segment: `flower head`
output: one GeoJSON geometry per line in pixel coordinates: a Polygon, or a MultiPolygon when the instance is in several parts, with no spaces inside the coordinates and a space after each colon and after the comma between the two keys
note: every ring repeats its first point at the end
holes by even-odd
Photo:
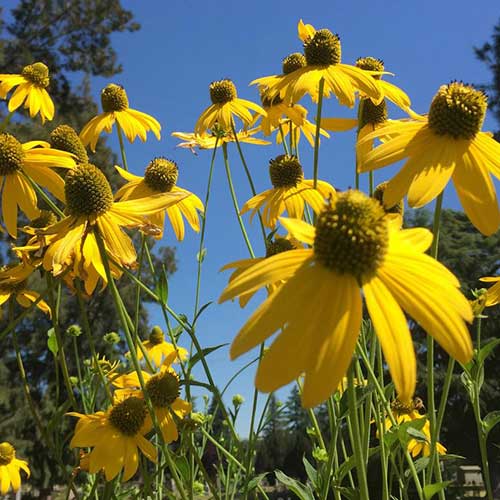
{"type": "Polygon", "coordinates": [[[107,278],[97,238],[101,238],[106,253],[110,258],[110,266],[113,276],[118,277],[122,274],[119,266],[131,268],[136,264],[136,253],[130,238],[122,231],[121,227],[139,227],[150,224],[148,217],[165,209],[174,203],[186,197],[185,193],[174,192],[127,201],[114,202],[111,187],[103,173],[94,165],[81,163],[67,173],[65,187],[66,209],[66,218],[38,232],[39,237],[45,240],[47,248],[43,257],[43,267],[57,276],[69,268],[69,279],[78,277],[84,281],[86,292],[90,295],[94,290],[99,279],[107,284],[107,278]]]}
{"type": "Polygon", "coordinates": [[[6,99],[8,94],[13,88],[17,87],[10,98],[8,106],[9,112],[13,112],[22,105],[29,110],[31,119],[39,113],[43,124],[47,120],[52,120],[55,112],[54,105],[46,89],[50,85],[49,71],[46,65],[40,62],[37,62],[32,64],[25,66],[20,74],[0,74],[0,99],[6,99]]]}
{"type": "Polygon", "coordinates": [[[129,104],[128,97],[125,90],[122,86],[114,84],[110,84],[101,91],[101,101],[103,113],[93,118],[85,125],[80,134],[80,137],[84,145],[90,145],[90,149],[94,152],[99,136],[103,130],[108,133],[111,133],[113,125],[116,121],[130,142],[134,142],[135,138],[138,137],[145,143],[148,131],[152,131],[158,140],[160,140],[161,125],[156,119],[145,113],[129,108],[129,104]]]}
{"type": "MultiPolygon", "coordinates": [[[[171,360],[166,359],[159,370],[156,374],[151,374],[143,371],[142,375],[145,382],[145,389],[152,403],[164,442],[169,443],[178,439],[178,432],[176,423],[176,419],[182,419],[186,415],[191,412],[192,405],[180,398],[180,384],[178,376],[170,366],[171,360]]],[[[115,393],[122,397],[127,397],[134,396],[140,398],[144,397],[142,391],[139,390],[140,386],[139,379],[136,371],[129,374],[113,378],[112,382],[115,387],[119,388],[115,393]]],[[[146,419],[150,420],[149,415],[146,419]]]]}
{"type": "Polygon", "coordinates": [[[234,142],[247,143],[257,145],[269,145],[271,142],[253,137],[256,133],[260,131],[259,127],[248,130],[238,131],[235,137],[232,131],[224,131],[216,126],[215,125],[210,134],[206,132],[201,134],[180,132],[173,132],[171,135],[185,141],[177,145],[178,147],[190,149],[195,155],[196,153],[195,148],[204,149],[213,149],[216,147],[220,147],[225,143],[234,142]]]}
{"type": "MultiPolygon", "coordinates": [[[[394,400],[391,404],[391,410],[398,426],[407,422],[417,421],[425,419],[421,431],[425,437],[425,440],[412,438],[408,440],[407,447],[408,450],[414,458],[421,454],[426,457],[430,455],[430,444],[431,438],[430,427],[430,423],[427,417],[418,411],[422,405],[420,398],[416,398],[408,403],[404,403],[398,399],[394,400]]],[[[446,454],[446,448],[440,443],[436,443],[436,449],[439,454],[446,454]]],[[[393,425],[391,419],[387,417],[384,424],[386,430],[391,429],[393,425]]]]}
{"type": "Polygon", "coordinates": [[[255,196],[246,202],[242,208],[241,215],[251,210],[251,220],[259,209],[263,207],[263,223],[272,230],[276,225],[279,216],[286,210],[291,218],[302,218],[306,202],[317,213],[322,210],[326,199],[333,195],[335,191],[331,185],[324,181],[318,181],[316,190],[313,180],[304,180],[303,169],[296,156],[280,155],[269,162],[269,172],[273,188],[265,191],[255,196]]]}
{"type": "Polygon", "coordinates": [[[389,138],[384,143],[362,157],[358,167],[360,172],[370,171],[404,159],[408,159],[397,175],[389,181],[384,197],[384,203],[391,207],[407,194],[410,207],[420,207],[426,205],[442,192],[451,178],[465,212],[475,227],[485,235],[492,235],[500,226],[500,215],[495,188],[490,175],[500,178],[500,144],[489,135],[481,130],[487,107],[486,95],[470,86],[456,81],[441,87],[432,101],[428,115],[412,121],[392,121],[365,136],[360,142],[359,146],[378,137],[389,138]]]}
{"type": "Polygon", "coordinates": [[[129,182],[118,190],[115,196],[116,200],[133,200],[150,196],[173,193],[182,193],[186,197],[171,205],[165,210],[149,216],[150,222],[161,230],[154,236],[158,239],[162,238],[163,234],[164,221],[166,212],[179,242],[184,239],[185,230],[183,216],[187,220],[192,229],[198,232],[200,228],[198,211],[203,213],[204,207],[200,199],[194,194],[176,185],[178,176],[178,168],[176,163],[163,157],[159,157],[152,160],[147,167],[143,178],[132,174],[120,168],[116,167],[121,176],[129,182]]]}
{"type": "Polygon", "coordinates": [[[251,83],[267,83],[270,95],[279,95],[287,101],[296,103],[307,93],[311,96],[314,102],[318,102],[320,81],[324,80],[323,97],[329,97],[333,93],[342,105],[354,106],[356,92],[358,91],[371,98],[378,104],[384,97],[381,88],[369,73],[357,67],[341,63],[341,46],[340,37],[327,29],[316,30],[308,24],[307,34],[304,38],[304,48],[305,66],[297,69],[283,77],[266,81],[258,80],[251,83]]]}
{"type": "Polygon", "coordinates": [[[212,82],[209,87],[210,98],[212,103],[200,116],[195,126],[195,133],[199,135],[207,131],[207,129],[213,129],[216,125],[224,131],[231,131],[234,126],[234,119],[233,115],[239,118],[243,123],[245,127],[249,126],[253,120],[250,110],[265,116],[265,111],[258,105],[250,101],[244,99],[238,98],[236,88],[233,82],[228,79],[221,80],[212,82]]]}
{"type": "Polygon", "coordinates": [[[71,126],[62,124],[58,126],[51,132],[49,140],[51,147],[67,152],[72,153],[79,163],[88,163],[89,159],[86,150],[77,133],[71,126]]]}
{"type": "MultiPolygon", "coordinates": [[[[148,340],[142,342],[151,362],[159,368],[163,362],[167,361],[171,363],[175,363],[186,360],[188,356],[188,352],[185,348],[179,347],[176,348],[173,344],[166,341],[163,331],[159,326],[154,326],[151,331],[148,340]]],[[[143,356],[142,349],[137,350],[138,359],[142,359],[143,356]]]]}
{"type": "Polygon", "coordinates": [[[0,135],[0,178],[3,183],[2,204],[2,216],[7,230],[11,236],[17,237],[18,206],[30,220],[39,216],[40,211],[37,205],[37,194],[31,183],[30,179],[49,190],[59,200],[64,201],[64,180],[52,170],[52,167],[61,167],[70,168],[75,165],[73,155],[67,152],[51,148],[49,143],[41,141],[32,141],[22,144],[12,135],[4,133],[0,135]]]}
{"type": "Polygon", "coordinates": [[[89,454],[86,462],[89,472],[93,474],[103,470],[107,481],[113,480],[124,468],[123,481],[127,481],[136,473],[138,466],[138,448],[151,461],[156,462],[157,453],[155,447],[143,436],[151,430],[151,421],[147,417],[147,409],[143,399],[133,396],[118,401],[105,412],[100,411],[96,413],[88,415],[72,412],[67,414],[79,418],[74,435],[70,443],[70,447],[93,448],[89,454]]]}
{"type": "Polygon", "coordinates": [[[500,303],[500,276],[495,277],[484,277],[480,279],[482,282],[491,283],[495,283],[487,290],[486,297],[485,306],[488,307],[496,305],[500,303]]]}
{"type": "Polygon", "coordinates": [[[230,282],[219,300],[224,301],[283,279],[287,281],[259,307],[243,327],[231,346],[231,357],[235,358],[262,342],[276,331],[280,332],[259,365],[256,378],[256,388],[268,393],[305,374],[302,402],[307,408],[323,401],[336,390],[351,361],[361,323],[363,296],[400,398],[406,402],[413,396],[416,380],[416,361],[411,337],[403,309],[441,344],[448,353],[463,363],[472,357],[472,344],[465,322],[473,320],[470,304],[459,290],[459,282],[445,267],[425,253],[433,240],[430,232],[421,228],[403,230],[388,219],[379,203],[358,191],[348,191],[332,197],[330,205],[318,215],[316,228],[298,219],[279,219],[295,238],[313,248],[278,254],[255,265],[230,282]]]}
{"type": "Polygon", "coordinates": [[[2,496],[7,494],[8,490],[12,486],[12,491],[17,492],[21,485],[20,469],[21,469],[26,473],[29,478],[30,474],[30,470],[26,461],[22,460],[16,458],[15,448],[9,442],[2,442],[0,445],[0,493],[2,496]]]}

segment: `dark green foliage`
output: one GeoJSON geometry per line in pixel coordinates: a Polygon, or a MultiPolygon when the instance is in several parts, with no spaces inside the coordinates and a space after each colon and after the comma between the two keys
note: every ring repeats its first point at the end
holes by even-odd
{"type": "MultiPolygon", "coordinates": [[[[122,71],[109,37],[115,32],[136,31],[139,26],[132,21],[132,14],[121,7],[120,1],[86,0],[59,1],[21,0],[6,24],[0,18],[0,73],[17,73],[27,64],[37,61],[45,62],[50,68],[51,84],[48,90],[55,103],[56,113],[54,121],[41,125],[40,118],[18,120],[25,113],[21,109],[7,129],[23,142],[30,140],[47,140],[50,132],[61,123],[70,124],[78,133],[87,121],[99,111],[90,94],[89,81],[90,75],[111,76],[122,71]],[[81,84],[76,84],[75,71],[83,75],[81,84]]],[[[52,323],[37,310],[27,316],[16,330],[34,404],[52,448],[48,447],[36,425],[24,394],[10,334],[5,338],[0,337],[0,347],[3,353],[0,365],[0,442],[6,440],[12,442],[18,450],[18,456],[29,461],[32,473],[29,483],[33,489],[32,495],[47,498],[55,484],[64,484],[68,482],[55,461],[57,457],[65,464],[67,474],[78,463],[77,454],[68,450],[68,442],[76,420],[63,415],[70,409],[59,365],[47,347],[47,333],[52,323]]],[[[103,336],[110,331],[120,331],[120,325],[109,290],[99,292],[99,286],[92,298],[85,299],[86,309],[97,351],[112,360],[124,360],[123,355],[127,350],[124,340],[112,346],[104,342],[103,336]]],[[[119,161],[102,139],[98,142],[96,154],[90,155],[90,161],[103,169],[115,190],[120,178],[113,167],[119,161]]],[[[59,323],[62,333],[73,323],[83,324],[75,294],[63,287],[59,323]]],[[[133,318],[135,309],[136,286],[123,276],[118,285],[127,309],[133,318]]],[[[176,270],[174,249],[163,247],[153,259],[155,268],[160,269],[164,264],[168,275],[176,270]]],[[[76,360],[72,338],[63,333],[64,343],[70,376],[76,376],[76,360]]],[[[83,368],[84,361],[90,357],[89,345],[85,336],[81,335],[74,340],[78,348],[78,360],[83,368]]],[[[139,331],[145,338],[148,333],[146,308],[141,304],[139,331]]],[[[11,244],[3,234],[0,238],[0,254],[4,263],[9,259],[8,250],[11,244]]],[[[46,287],[46,278],[37,272],[30,283],[35,289],[42,290],[46,287]]],[[[156,277],[145,266],[141,278],[153,291],[156,277]]],[[[0,121],[5,117],[7,110],[5,102],[0,102],[0,121]]],[[[0,331],[6,327],[6,316],[0,322],[0,331]]],[[[141,303],[150,299],[145,294],[141,294],[141,303]]],[[[137,248],[141,244],[138,235],[134,237],[137,248]]],[[[80,401],[80,394],[75,390],[76,399],[80,401]]],[[[23,311],[16,306],[15,315],[23,311]]],[[[151,247],[155,240],[148,238],[151,247]]]]}

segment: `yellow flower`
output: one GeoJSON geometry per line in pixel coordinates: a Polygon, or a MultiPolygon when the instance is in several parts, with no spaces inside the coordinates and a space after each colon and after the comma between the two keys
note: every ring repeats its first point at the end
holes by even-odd
{"type": "Polygon", "coordinates": [[[253,137],[253,135],[260,131],[260,128],[256,128],[248,130],[244,130],[236,133],[236,139],[231,131],[225,132],[215,126],[215,127],[210,134],[205,132],[201,134],[178,132],[173,132],[171,135],[185,141],[177,145],[178,147],[190,149],[196,155],[195,148],[204,149],[214,149],[216,146],[221,147],[223,143],[235,142],[237,138],[239,143],[247,143],[257,145],[269,145],[271,142],[253,137]]]}
{"type": "MultiPolygon", "coordinates": [[[[371,99],[362,96],[359,103],[358,115],[358,119],[340,118],[323,118],[321,121],[321,126],[328,130],[339,132],[349,130],[356,127],[358,128],[357,140],[359,144],[365,136],[389,123],[386,103],[386,99],[391,101],[409,114],[414,115],[410,108],[411,102],[407,94],[396,86],[381,79],[381,73],[384,72],[384,65],[381,60],[370,57],[357,59],[356,66],[361,69],[378,73],[372,75],[384,93],[384,99],[378,104],[374,103],[371,99]]],[[[358,157],[363,158],[373,147],[373,140],[362,142],[362,145],[358,145],[358,157]]],[[[382,137],[380,139],[384,141],[388,138],[382,137]]]]}
{"type": "Polygon", "coordinates": [[[286,100],[296,103],[307,93],[311,96],[314,102],[318,101],[320,80],[324,80],[323,97],[329,97],[333,93],[342,105],[353,107],[357,90],[378,103],[382,100],[383,94],[380,85],[371,77],[371,73],[354,66],[341,63],[341,47],[340,38],[327,29],[322,29],[317,31],[304,42],[304,54],[307,65],[274,80],[267,81],[260,79],[255,83],[267,84],[269,94],[273,96],[278,94],[286,100]]]}
{"type": "MultiPolygon", "coordinates": [[[[419,398],[415,398],[411,403],[405,404],[398,400],[395,400],[391,405],[392,412],[397,424],[400,425],[404,423],[418,420],[425,419],[425,423],[420,431],[425,435],[426,439],[425,441],[412,438],[408,441],[407,446],[408,450],[414,458],[421,454],[426,457],[430,455],[430,444],[431,440],[430,423],[427,417],[418,411],[418,406],[419,398]]],[[[437,452],[441,455],[446,454],[446,449],[441,443],[437,442],[436,447],[437,452]]],[[[387,430],[391,429],[393,425],[390,418],[385,418],[384,428],[387,430]]]]}
{"type": "Polygon", "coordinates": [[[251,210],[250,220],[261,207],[263,207],[263,224],[272,229],[275,227],[279,216],[286,210],[291,218],[302,218],[304,211],[305,203],[309,204],[316,214],[323,209],[325,200],[334,194],[335,190],[331,185],[324,181],[317,181],[317,189],[313,189],[314,180],[304,180],[302,167],[295,156],[281,155],[270,161],[270,176],[273,188],[256,195],[245,203],[241,211],[241,215],[251,210]]]}
{"type": "Polygon", "coordinates": [[[54,105],[46,89],[50,84],[49,71],[46,65],[40,62],[37,62],[33,64],[25,66],[20,75],[12,74],[0,74],[0,99],[6,99],[9,92],[15,87],[17,87],[13,94],[11,95],[8,106],[9,112],[13,112],[17,109],[24,103],[24,107],[29,110],[31,119],[39,113],[43,124],[47,120],[52,120],[54,116],[54,105]]]}
{"type": "Polygon", "coordinates": [[[485,306],[487,307],[496,305],[500,303],[500,276],[495,277],[484,277],[480,279],[480,281],[494,283],[487,291],[486,296],[486,301],[485,306]]]}
{"type": "Polygon", "coordinates": [[[151,422],[148,418],[147,409],[143,399],[135,397],[130,397],[117,402],[105,412],[100,411],[89,415],[72,412],[67,414],[79,418],[74,435],[70,443],[71,448],[77,447],[84,448],[89,447],[93,448],[85,460],[89,473],[94,474],[103,470],[107,481],[113,480],[124,468],[122,480],[127,481],[136,473],[139,461],[139,455],[138,448],[151,462],[156,462],[157,453],[155,447],[143,436],[151,430],[151,422]]]}
{"type": "MultiPolygon", "coordinates": [[[[180,393],[180,385],[178,376],[170,366],[171,360],[166,359],[162,365],[159,372],[153,375],[143,371],[142,374],[145,384],[145,388],[151,400],[163,439],[167,443],[178,440],[178,432],[175,418],[183,419],[192,409],[192,405],[179,397],[180,393]]],[[[138,377],[137,372],[132,373],[114,378],[112,382],[114,386],[120,388],[114,393],[121,397],[127,397],[134,396],[140,398],[144,397],[142,391],[139,390],[140,384],[138,377]]],[[[146,419],[151,422],[149,414],[146,419]]]]}
{"type": "Polygon", "coordinates": [[[200,226],[198,215],[198,211],[203,213],[204,207],[200,199],[194,194],[182,188],[176,186],[178,175],[178,169],[175,162],[159,157],[151,161],[146,169],[144,177],[134,175],[116,166],[120,175],[129,182],[119,189],[115,195],[115,199],[125,201],[148,197],[161,194],[169,197],[171,193],[182,193],[186,197],[171,205],[165,210],[151,215],[148,220],[161,230],[153,235],[160,240],[163,236],[165,212],[168,216],[178,241],[183,241],[185,230],[182,216],[184,216],[194,231],[199,232],[200,226]]]}
{"type": "Polygon", "coordinates": [[[359,164],[359,172],[371,171],[407,158],[407,162],[389,183],[384,196],[384,203],[389,206],[393,205],[407,193],[410,207],[420,207],[428,203],[441,193],[451,177],[465,212],[475,227],[485,235],[492,235],[500,226],[500,215],[495,188],[490,173],[500,179],[500,144],[489,135],[481,130],[487,107],[487,98],[483,93],[459,82],[441,86],[432,102],[428,115],[412,121],[393,121],[365,136],[360,145],[381,136],[393,137],[364,156],[359,164]]]}
{"type": "MultiPolygon", "coordinates": [[[[316,131],[316,125],[305,118],[303,125],[299,127],[294,127],[293,121],[287,120],[282,120],[282,125],[283,135],[286,140],[289,133],[292,133],[293,135],[292,143],[298,146],[302,133],[306,139],[313,148],[314,146],[315,137],[316,131]]],[[[323,137],[329,138],[331,136],[321,127],[319,131],[323,137]]],[[[276,143],[281,144],[283,139],[279,133],[276,137],[276,143]]]]}
{"type": "Polygon", "coordinates": [[[17,492],[21,486],[20,469],[21,469],[26,473],[29,478],[30,474],[30,470],[26,461],[17,459],[15,455],[15,449],[9,442],[2,442],[0,445],[0,495],[6,495],[11,485],[13,491],[17,492]]]}
{"type": "MultiPolygon", "coordinates": [[[[36,268],[36,267],[24,261],[18,264],[11,264],[0,269],[0,305],[4,304],[9,298],[13,297],[22,306],[26,308],[30,307],[40,296],[38,292],[31,290],[27,288],[27,281],[36,268]]],[[[43,299],[36,304],[39,309],[50,316],[51,314],[51,309],[43,299]]]]}
{"type": "MultiPolygon", "coordinates": [[[[228,264],[222,267],[221,271],[232,269],[234,270],[229,279],[229,283],[230,283],[248,269],[260,262],[276,254],[300,248],[302,248],[301,244],[297,241],[293,241],[289,239],[281,237],[275,237],[274,241],[270,240],[266,242],[266,257],[256,258],[242,259],[228,264]]],[[[245,307],[256,291],[255,290],[248,293],[239,295],[239,302],[241,308],[245,307]]],[[[282,280],[268,285],[268,288],[269,295],[276,290],[286,281],[282,280]]],[[[290,268],[291,275],[294,268],[290,268]]]]}
{"type": "MultiPolygon", "coordinates": [[[[163,332],[159,326],[152,327],[152,329],[148,340],[141,342],[148,353],[149,359],[159,368],[165,360],[170,360],[170,363],[174,363],[186,360],[188,356],[188,351],[181,347],[175,348],[173,344],[165,341],[163,332]]],[[[137,349],[137,353],[138,359],[142,359],[143,354],[141,349],[137,349]]]]}
{"type": "Polygon", "coordinates": [[[161,125],[156,119],[145,113],[129,108],[129,102],[125,89],[119,85],[114,84],[110,84],[101,91],[101,104],[104,112],[93,118],[85,125],[80,134],[80,137],[84,145],[90,145],[90,150],[95,151],[97,141],[102,131],[111,133],[113,124],[117,122],[127,138],[132,144],[137,136],[145,143],[148,131],[152,131],[158,140],[160,140],[161,125]]]}
{"type": "Polygon", "coordinates": [[[258,105],[250,101],[238,98],[236,88],[234,84],[231,80],[225,79],[219,81],[215,81],[210,84],[209,88],[212,105],[207,108],[200,116],[195,126],[195,133],[199,135],[216,126],[225,131],[231,131],[234,124],[233,115],[237,116],[243,123],[245,127],[249,126],[253,120],[250,110],[265,116],[265,111],[258,105]]]}
{"type": "Polygon", "coordinates": [[[114,202],[110,185],[103,173],[92,164],[78,164],[74,169],[70,170],[66,176],[65,188],[67,217],[39,232],[40,236],[47,238],[48,247],[43,257],[43,267],[57,276],[69,268],[71,278],[78,277],[84,281],[87,294],[92,294],[100,277],[107,285],[106,274],[96,238],[96,231],[100,235],[107,253],[111,260],[111,270],[114,277],[119,277],[121,272],[118,266],[133,267],[136,262],[136,253],[130,237],[122,231],[121,227],[139,227],[149,224],[147,217],[167,208],[185,197],[185,193],[172,193],[152,196],[130,201],[114,202]]]}
{"type": "Polygon", "coordinates": [[[76,164],[71,153],[51,148],[48,143],[41,141],[32,141],[22,144],[13,136],[9,134],[0,134],[0,181],[3,185],[2,202],[2,214],[5,225],[9,234],[15,238],[17,237],[18,206],[30,220],[39,216],[40,212],[37,206],[37,194],[26,176],[28,176],[39,185],[46,188],[59,200],[64,201],[64,180],[50,168],[59,167],[71,168],[76,164]]]}
{"type": "Polygon", "coordinates": [[[465,321],[472,322],[472,312],[468,301],[459,291],[459,282],[443,265],[425,254],[432,241],[432,233],[422,228],[401,230],[398,224],[388,222],[380,203],[358,191],[348,191],[334,196],[330,204],[318,217],[316,228],[300,220],[281,218],[281,223],[295,238],[313,248],[278,254],[252,267],[231,282],[219,298],[221,302],[284,279],[288,280],[256,310],[233,341],[230,352],[233,359],[259,344],[279,330],[281,331],[265,355],[257,371],[256,386],[260,391],[271,392],[304,374],[303,406],[311,407],[327,399],[337,388],[351,361],[362,320],[362,296],[364,298],[400,398],[406,402],[413,396],[416,380],[416,362],[413,345],[404,310],[441,344],[448,353],[464,364],[472,357],[472,345],[465,321]]]}

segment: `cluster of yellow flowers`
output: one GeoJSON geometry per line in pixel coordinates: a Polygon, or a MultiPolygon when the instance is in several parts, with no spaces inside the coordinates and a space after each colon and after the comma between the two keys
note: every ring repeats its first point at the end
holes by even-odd
{"type": "MultiPolygon", "coordinates": [[[[485,94],[458,81],[440,87],[425,116],[413,112],[409,98],[402,90],[381,78],[387,73],[382,62],[369,56],[358,60],[355,66],[341,63],[341,39],[326,28],[318,30],[299,21],[298,34],[305,50],[291,54],[283,60],[282,73],[253,80],[260,92],[262,106],[240,98],[232,80],[213,81],[209,89],[212,104],[199,117],[192,133],[175,132],[181,147],[207,149],[232,143],[270,144],[254,136],[261,131],[266,137],[275,131],[286,152],[269,161],[271,187],[245,202],[239,215],[261,213],[263,225],[271,231],[265,257],[234,262],[224,267],[234,271],[219,301],[237,298],[244,307],[258,289],[267,288],[268,296],[242,328],[231,346],[231,358],[237,357],[279,332],[257,368],[256,387],[267,393],[303,376],[302,402],[305,407],[314,407],[337,391],[350,364],[360,329],[364,301],[391,373],[400,403],[396,423],[423,417],[411,404],[416,384],[416,357],[405,312],[414,319],[455,359],[466,364],[474,352],[467,326],[474,316],[455,276],[427,253],[434,235],[425,228],[403,229],[401,210],[404,195],[411,207],[421,207],[441,195],[451,177],[464,210],[474,226],[485,235],[492,235],[500,226],[500,213],[491,174],[500,179],[500,144],[481,130],[487,107],[485,94]],[[307,179],[297,153],[301,133],[318,151],[319,137],[357,127],[357,175],[406,159],[398,174],[370,197],[358,190],[339,191],[319,177],[316,157],[312,177],[307,179]],[[359,102],[357,119],[321,118],[322,101],[333,94],[341,105],[352,107],[359,102]],[[316,125],[307,120],[307,110],[298,103],[307,94],[319,105],[316,125]],[[389,120],[385,101],[390,100],[409,115],[405,120],[389,120]],[[234,120],[240,120],[244,129],[238,132],[234,120]],[[279,227],[287,231],[285,237],[275,234],[279,227]]],[[[39,267],[73,286],[80,279],[88,296],[136,264],[137,256],[132,241],[122,228],[135,228],[161,239],[166,213],[178,240],[185,238],[184,217],[195,232],[200,230],[199,213],[205,209],[197,195],[177,186],[178,168],[173,161],[157,157],[149,163],[142,178],[127,171],[126,165],[115,168],[126,182],[114,195],[103,170],[89,162],[86,146],[95,151],[99,135],[116,127],[120,138],[145,141],[149,130],[160,140],[161,125],[152,117],[129,107],[128,95],[120,85],[110,84],[100,93],[103,112],[84,126],[79,135],[66,124],[53,129],[48,142],[34,140],[23,144],[8,133],[0,133],[0,175],[2,179],[2,219],[8,234],[17,239],[19,208],[31,222],[21,231],[29,236],[26,244],[13,247],[19,261],[0,271],[0,304],[13,297],[25,308],[34,303],[48,315],[51,309],[25,282],[39,267]],[[42,196],[52,211],[40,210],[37,196],[42,196]],[[59,202],[53,203],[43,188],[59,202]]],[[[188,353],[164,341],[162,330],[154,329],[149,340],[142,344],[154,369],[108,376],[115,389],[110,408],[93,414],[69,413],[79,419],[70,446],[94,449],[83,456],[80,466],[93,474],[102,470],[109,481],[124,470],[123,481],[132,477],[138,468],[138,448],[149,460],[156,461],[156,447],[145,437],[155,425],[166,444],[178,439],[177,421],[191,412],[191,404],[180,398],[180,381],[171,364],[185,359],[188,353]]],[[[19,75],[0,74],[0,98],[7,99],[10,113],[23,106],[44,122],[54,117],[54,106],[46,90],[50,82],[48,68],[40,62],[25,67],[19,75]]],[[[10,443],[0,444],[0,493],[20,488],[19,468],[29,473],[26,463],[17,459],[10,443]]],[[[486,306],[500,303],[500,277],[482,278],[495,283],[487,293],[486,306]]],[[[409,444],[412,455],[429,454],[429,445],[415,440],[409,444]]],[[[422,430],[431,440],[428,421],[422,430]]]]}

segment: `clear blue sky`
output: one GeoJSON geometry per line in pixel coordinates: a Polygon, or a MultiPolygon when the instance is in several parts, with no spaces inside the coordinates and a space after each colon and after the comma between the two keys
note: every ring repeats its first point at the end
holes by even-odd
{"type": "MultiPolygon", "coordinates": [[[[127,146],[128,163],[133,172],[139,174],[153,157],[162,155],[175,160],[180,168],[179,185],[204,197],[211,151],[202,151],[196,157],[188,150],[176,148],[178,141],[169,135],[174,131],[192,131],[198,116],[209,105],[208,86],[211,81],[230,77],[236,84],[240,97],[256,101],[258,97],[255,87],[248,87],[249,82],[258,77],[280,72],[282,57],[302,49],[297,34],[297,23],[300,18],[318,28],[329,28],[341,36],[343,62],[353,64],[358,56],[372,56],[384,59],[387,70],[397,74],[390,80],[410,94],[415,111],[424,113],[439,86],[452,80],[461,80],[468,83],[483,83],[491,80],[487,68],[474,57],[473,46],[480,46],[491,37],[494,25],[500,16],[500,4],[492,0],[478,0],[473,7],[469,1],[456,0],[408,2],[392,0],[383,2],[323,0],[314,2],[283,0],[240,2],[202,2],[198,0],[177,0],[142,2],[127,0],[122,5],[132,11],[142,28],[139,32],[114,35],[113,42],[125,71],[111,80],[123,85],[128,93],[131,107],[154,115],[162,124],[162,139],[159,143],[152,135],[145,144],[138,142],[127,146]]],[[[217,299],[227,281],[228,274],[217,272],[225,263],[248,256],[233,211],[220,153],[217,159],[211,202],[208,213],[207,254],[203,268],[202,303],[217,299]]],[[[164,243],[177,246],[179,269],[170,282],[170,305],[177,311],[192,315],[199,235],[188,230],[185,241],[178,245],[168,227],[164,243]]],[[[258,302],[257,298],[242,312],[237,304],[212,305],[204,314],[198,325],[198,336],[204,347],[231,341],[258,302]]],[[[343,133],[323,142],[320,155],[320,177],[343,189],[353,185],[354,133],[343,133]]],[[[268,160],[283,151],[274,144],[266,147],[246,146],[245,153],[259,192],[270,187],[267,171],[268,160]]],[[[256,350],[234,362],[229,362],[227,348],[217,351],[208,358],[219,387],[256,354],[256,350]]],[[[237,428],[244,436],[247,432],[255,368],[251,368],[236,380],[228,394],[242,393],[246,399],[237,428]]],[[[230,158],[240,205],[251,195],[235,150],[230,147],[230,158]]],[[[325,102],[323,116],[354,116],[354,111],[339,106],[334,98],[325,102]]],[[[304,140],[302,148],[306,178],[312,178],[310,149],[304,140]]],[[[98,101],[101,88],[111,81],[94,78],[91,88],[98,101]]],[[[256,254],[263,254],[263,245],[256,230],[252,234],[256,254]]],[[[451,185],[444,200],[447,206],[458,207],[451,185]]],[[[387,179],[395,170],[376,172],[376,182],[387,179]]],[[[316,111],[308,97],[301,102],[309,109],[311,121],[316,111]]],[[[152,320],[161,324],[160,314],[153,309],[152,320]]],[[[485,123],[487,128],[496,129],[490,116],[485,123]]],[[[114,135],[110,143],[118,151],[114,135]]],[[[286,398],[287,390],[279,392],[282,398],[286,398]]],[[[181,343],[187,345],[188,339],[183,337],[181,343]]],[[[7,8],[16,3],[8,1],[7,8]]]]}

